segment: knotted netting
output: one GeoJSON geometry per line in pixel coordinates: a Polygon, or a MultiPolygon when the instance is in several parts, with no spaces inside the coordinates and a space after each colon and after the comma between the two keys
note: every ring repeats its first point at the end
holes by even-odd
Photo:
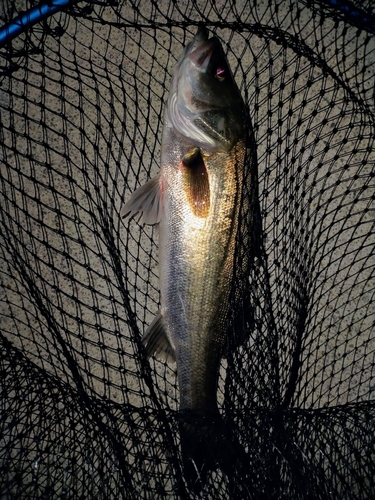
{"type": "MultiPolygon", "coordinates": [[[[259,250],[250,272],[252,319],[244,322],[245,338],[230,350],[220,369],[218,400],[221,414],[247,454],[233,477],[213,470],[199,498],[375,499],[375,330],[374,212],[375,72],[374,6],[372,2],[222,1],[125,1],[111,2],[65,2],[64,9],[33,23],[25,24],[16,37],[2,31],[0,55],[1,304],[0,499],[82,499],[195,498],[184,478],[178,431],[178,390],[174,365],[152,358],[148,362],[140,338],[159,308],[157,229],[121,219],[119,213],[132,191],[158,173],[163,112],[173,68],[183,48],[201,22],[221,40],[250,115],[256,139],[260,217],[259,250]]],[[[3,27],[36,5],[36,1],[5,0],[0,7],[3,27]]],[[[251,251],[245,234],[241,250],[251,251]]]]}

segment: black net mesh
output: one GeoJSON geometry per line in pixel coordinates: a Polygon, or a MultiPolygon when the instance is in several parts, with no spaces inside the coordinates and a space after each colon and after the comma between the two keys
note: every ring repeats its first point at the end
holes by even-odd
{"type": "MultiPolygon", "coordinates": [[[[374,178],[375,70],[374,7],[371,0],[335,5],[328,2],[262,1],[127,1],[111,2],[80,2],[31,27],[0,49],[1,236],[0,241],[1,400],[0,493],[1,499],[83,499],[194,498],[184,479],[179,443],[178,394],[174,365],[152,358],[148,362],[139,339],[159,308],[156,229],[120,219],[120,209],[132,191],[158,172],[163,108],[175,61],[201,21],[221,39],[252,119],[257,147],[262,241],[250,273],[253,322],[243,320],[246,340],[232,349],[221,365],[218,398],[221,414],[247,452],[245,464],[239,461],[231,478],[218,469],[210,474],[201,498],[375,499],[375,365],[374,178]]],[[[30,1],[6,0],[0,7],[3,24],[36,4],[30,1]]]]}

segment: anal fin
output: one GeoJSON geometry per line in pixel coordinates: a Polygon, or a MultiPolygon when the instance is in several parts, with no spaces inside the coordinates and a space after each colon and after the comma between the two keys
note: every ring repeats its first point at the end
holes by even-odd
{"type": "Polygon", "coordinates": [[[142,338],[142,342],[146,350],[148,358],[155,354],[158,357],[164,358],[168,361],[175,362],[176,360],[175,350],[171,344],[166,332],[163,321],[163,317],[160,312],[159,312],[151,324],[146,331],[142,338]]]}

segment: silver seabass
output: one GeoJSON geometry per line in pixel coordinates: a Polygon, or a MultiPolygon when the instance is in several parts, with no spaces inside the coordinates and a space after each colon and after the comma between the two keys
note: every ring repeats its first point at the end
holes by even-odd
{"type": "Polygon", "coordinates": [[[217,411],[217,387],[220,362],[226,343],[229,296],[233,275],[234,257],[242,183],[242,174],[245,152],[245,106],[219,41],[215,36],[209,39],[206,29],[201,29],[185,48],[175,68],[164,118],[160,175],[137,190],[122,209],[121,216],[133,216],[140,212],[146,224],[159,224],[159,259],[161,310],[144,335],[143,342],[149,355],[162,354],[176,361],[180,394],[180,410],[192,410],[203,414],[217,411]]]}

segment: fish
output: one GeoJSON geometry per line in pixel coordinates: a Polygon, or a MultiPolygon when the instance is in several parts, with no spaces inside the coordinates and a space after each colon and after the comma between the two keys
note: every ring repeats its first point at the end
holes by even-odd
{"type": "Polygon", "coordinates": [[[204,485],[208,470],[223,466],[217,455],[228,455],[227,444],[217,439],[225,426],[220,418],[217,401],[218,378],[221,361],[228,348],[228,325],[230,313],[230,299],[234,276],[236,245],[239,229],[240,207],[243,197],[244,177],[243,173],[249,129],[248,113],[219,39],[215,36],[210,37],[206,27],[199,27],[195,36],[185,47],[174,69],[168,99],[165,107],[161,145],[160,174],[136,190],[122,208],[121,217],[140,217],[140,222],[158,226],[159,254],[160,310],[144,334],[142,341],[148,357],[155,355],[177,363],[181,443],[184,468],[190,484],[198,490],[204,485]]]}

